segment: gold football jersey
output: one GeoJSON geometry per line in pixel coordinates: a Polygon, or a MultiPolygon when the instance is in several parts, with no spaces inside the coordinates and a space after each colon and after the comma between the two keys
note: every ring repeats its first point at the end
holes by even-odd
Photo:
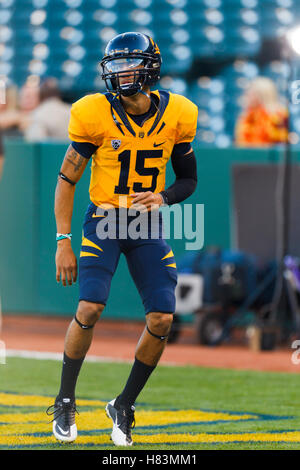
{"type": "Polygon", "coordinates": [[[196,105],[183,96],[162,91],[153,91],[159,98],[158,109],[154,116],[144,122],[142,127],[135,123],[125,111],[117,97],[111,93],[103,94],[98,93],[86,96],[74,103],[72,107],[69,125],[69,136],[72,141],[91,143],[99,147],[92,158],[90,189],[90,199],[96,206],[107,207],[111,205],[115,207],[130,207],[132,203],[131,194],[144,191],[150,191],[157,193],[165,189],[165,177],[166,165],[170,157],[175,144],[193,141],[196,131],[198,110],[196,105]]]}

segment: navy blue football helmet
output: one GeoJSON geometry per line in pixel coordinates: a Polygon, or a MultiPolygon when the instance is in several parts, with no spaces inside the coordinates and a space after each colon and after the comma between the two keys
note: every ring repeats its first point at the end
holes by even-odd
{"type": "Polygon", "coordinates": [[[100,64],[102,68],[102,79],[106,82],[106,87],[109,92],[117,93],[124,96],[132,96],[140,92],[145,85],[152,86],[160,79],[160,70],[162,62],[160,52],[158,47],[151,37],[141,33],[135,32],[128,32],[118,35],[110,40],[106,47],[104,56],[100,64]]]}

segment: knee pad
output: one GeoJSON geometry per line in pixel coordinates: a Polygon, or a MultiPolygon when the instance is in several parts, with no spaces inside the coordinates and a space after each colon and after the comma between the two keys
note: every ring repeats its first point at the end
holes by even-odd
{"type": "Polygon", "coordinates": [[[91,329],[95,326],[93,325],[85,325],[80,322],[77,317],[75,313],[75,315],[74,318],[77,324],[83,329],[91,329]]]}
{"type": "Polygon", "coordinates": [[[168,338],[168,335],[161,336],[153,333],[153,331],[152,333],[147,325],[146,328],[149,334],[156,338],[161,340],[162,341],[163,341],[168,338]]]}

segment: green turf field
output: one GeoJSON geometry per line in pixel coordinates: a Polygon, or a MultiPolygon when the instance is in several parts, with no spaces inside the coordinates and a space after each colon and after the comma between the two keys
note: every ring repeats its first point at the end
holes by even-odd
{"type": "MultiPolygon", "coordinates": [[[[188,367],[173,367],[159,366],[150,379],[137,404],[136,427],[133,432],[134,449],[180,450],[207,449],[300,449],[299,378],[297,374],[272,373],[188,367]]],[[[58,388],[61,366],[59,361],[7,358],[7,365],[0,365],[0,449],[115,449],[110,442],[110,422],[104,414],[105,403],[119,393],[128,376],[130,364],[84,363],[78,382],[77,395],[79,414],[77,420],[79,435],[76,444],[58,444],[52,436],[45,409],[52,404],[58,388]]]]}

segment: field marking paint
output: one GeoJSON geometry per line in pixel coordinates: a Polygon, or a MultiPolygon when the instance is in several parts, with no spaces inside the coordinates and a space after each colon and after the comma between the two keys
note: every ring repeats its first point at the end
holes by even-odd
{"type": "MultiPolygon", "coordinates": [[[[165,433],[150,435],[144,435],[134,434],[134,442],[137,444],[200,444],[237,443],[241,442],[246,443],[300,443],[300,431],[287,431],[289,432],[265,433],[261,432],[255,433],[236,433],[228,434],[192,433],[194,434],[185,433],[171,434],[165,433]]],[[[25,436],[21,435],[11,436],[4,436],[0,435],[0,445],[15,448],[23,448],[27,446],[44,446],[57,444],[56,440],[51,436],[45,436],[33,435],[25,436]]],[[[109,434],[104,435],[84,436],[78,436],[76,443],[71,445],[75,450],[77,445],[104,445],[111,444],[109,434]]]]}
{"type": "MultiPolygon", "coordinates": [[[[42,396],[38,395],[24,395],[4,392],[0,392],[0,405],[8,406],[21,407],[49,407],[49,401],[53,400],[53,397],[42,396]]],[[[77,399],[76,401],[79,406],[99,407],[107,405],[105,404],[107,403],[99,400],[88,399],[90,400],[82,399],[77,399]]],[[[0,414],[0,418],[4,415],[0,414]]]]}
{"type": "MultiPolygon", "coordinates": [[[[260,421],[268,419],[283,419],[287,417],[263,415],[247,413],[201,410],[173,410],[169,411],[153,410],[141,410],[136,413],[137,425],[135,429],[134,440],[136,444],[178,444],[246,442],[300,442],[300,431],[240,432],[235,433],[201,432],[182,432],[182,427],[216,423],[251,421],[260,421]]],[[[39,395],[25,395],[0,392],[0,406],[5,407],[5,412],[0,413],[0,445],[10,448],[23,448],[29,446],[45,446],[58,444],[52,434],[50,419],[45,413],[45,409],[53,402],[53,398],[39,395]],[[9,412],[10,407],[13,407],[13,412],[9,412]],[[44,408],[37,412],[36,408],[44,408]],[[20,408],[17,412],[16,407],[20,408]]],[[[104,410],[105,402],[98,400],[77,399],[77,404],[83,408],[77,419],[79,435],[74,445],[84,445],[88,447],[94,445],[102,445],[106,446],[111,443],[110,439],[111,423],[107,418],[104,410]]]]}

